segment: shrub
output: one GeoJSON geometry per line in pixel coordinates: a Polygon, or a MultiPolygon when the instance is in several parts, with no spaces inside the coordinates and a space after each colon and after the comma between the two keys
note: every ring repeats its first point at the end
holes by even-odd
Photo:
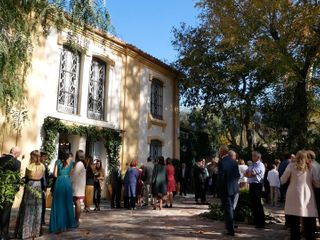
{"type": "Polygon", "coordinates": [[[21,178],[20,172],[12,171],[4,171],[0,168],[0,210],[2,207],[4,202],[13,202],[16,194],[19,189],[20,186],[24,184],[21,178]]]}
{"type": "Polygon", "coordinates": [[[240,194],[238,202],[236,209],[235,214],[236,221],[242,222],[246,222],[250,224],[253,224],[252,210],[251,209],[250,203],[249,190],[248,190],[245,189],[240,191],[240,194]]]}
{"type": "Polygon", "coordinates": [[[222,221],[224,218],[223,210],[220,204],[214,203],[210,204],[209,205],[209,212],[202,213],[201,216],[203,216],[210,219],[220,221],[222,221]]]}
{"type": "MultiPolygon", "coordinates": [[[[250,206],[249,191],[247,190],[241,190],[240,193],[239,199],[235,213],[235,217],[236,221],[243,222],[245,222],[249,224],[253,224],[251,207],[250,206]]],[[[203,213],[202,216],[206,217],[211,219],[220,221],[224,219],[224,215],[223,210],[221,206],[222,205],[217,203],[213,203],[209,205],[209,212],[203,213]]]]}

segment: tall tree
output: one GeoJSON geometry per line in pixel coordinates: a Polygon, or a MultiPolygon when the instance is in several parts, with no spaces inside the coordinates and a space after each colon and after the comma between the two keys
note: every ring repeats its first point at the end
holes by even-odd
{"type": "MultiPolygon", "coordinates": [[[[184,25],[179,29],[175,29],[175,39],[174,44],[181,55],[176,64],[186,73],[186,80],[182,84],[182,88],[187,100],[186,104],[202,104],[210,109],[224,111],[232,107],[237,110],[247,133],[247,140],[250,146],[250,123],[255,112],[259,111],[262,102],[260,98],[277,98],[273,94],[273,90],[279,83],[292,92],[292,100],[290,106],[284,110],[290,118],[287,122],[292,148],[305,146],[310,118],[313,108],[312,100],[315,88],[319,80],[314,73],[319,66],[320,30],[320,7],[318,1],[280,1],[258,0],[201,0],[196,4],[201,10],[200,18],[202,22],[199,27],[189,28],[184,25]],[[197,94],[202,98],[196,99],[197,94]]],[[[224,115],[237,115],[233,113],[224,113],[224,115]]]]}
{"type": "Polygon", "coordinates": [[[227,130],[226,135],[232,145],[242,147],[246,145],[253,148],[252,125],[252,119],[258,107],[259,99],[265,94],[264,90],[268,88],[270,83],[269,78],[273,73],[272,69],[269,70],[264,66],[259,65],[261,58],[255,55],[249,37],[244,37],[236,42],[227,42],[223,37],[216,27],[210,28],[206,23],[196,28],[186,27],[184,24],[181,29],[175,31],[175,39],[174,43],[180,54],[179,58],[176,65],[186,76],[181,85],[182,91],[185,96],[184,102],[187,106],[191,107],[195,105],[203,105],[204,112],[215,115],[221,118],[224,125],[227,130]],[[244,140],[242,137],[244,131],[244,140]],[[268,76],[265,72],[269,72],[268,76]]]}
{"type": "Polygon", "coordinates": [[[196,108],[191,111],[185,112],[181,112],[180,121],[180,126],[189,130],[189,137],[185,143],[185,141],[181,143],[183,147],[183,145],[188,146],[191,153],[189,157],[197,159],[207,157],[212,157],[215,153],[219,143],[220,125],[220,121],[215,116],[210,117],[204,114],[201,110],[196,108]]]}

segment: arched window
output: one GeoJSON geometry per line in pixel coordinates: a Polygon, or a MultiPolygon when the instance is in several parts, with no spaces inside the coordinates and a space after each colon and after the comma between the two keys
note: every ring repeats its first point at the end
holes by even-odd
{"type": "Polygon", "coordinates": [[[151,85],[151,111],[152,117],[158,119],[162,120],[163,118],[163,84],[160,80],[156,79],[153,79],[151,85]]]}
{"type": "Polygon", "coordinates": [[[106,63],[101,60],[97,58],[93,58],[92,61],[90,71],[89,87],[88,100],[88,117],[94,119],[100,120],[104,120],[105,106],[105,93],[106,71],[106,63]]]}
{"type": "Polygon", "coordinates": [[[77,114],[78,112],[79,85],[80,77],[80,52],[74,50],[68,49],[70,48],[64,46],[61,53],[60,64],[60,70],[58,92],[58,97],[57,110],[63,112],[73,114],[77,114]]]}
{"type": "Polygon", "coordinates": [[[157,157],[162,156],[162,142],[158,140],[151,140],[150,145],[150,156],[154,161],[157,157]]]}

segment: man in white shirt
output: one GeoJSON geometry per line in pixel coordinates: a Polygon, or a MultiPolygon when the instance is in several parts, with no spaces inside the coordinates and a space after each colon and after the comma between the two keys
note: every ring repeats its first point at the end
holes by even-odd
{"type": "Polygon", "coordinates": [[[248,167],[247,172],[246,170],[245,177],[249,178],[248,179],[249,185],[249,194],[251,205],[251,209],[253,214],[253,218],[256,225],[256,228],[265,228],[265,216],[263,207],[261,202],[262,194],[263,182],[265,171],[265,167],[261,160],[261,155],[259,152],[255,151],[253,152],[252,153],[252,165],[248,167]]]}
{"type": "Polygon", "coordinates": [[[270,192],[271,202],[272,206],[276,206],[277,205],[278,195],[278,190],[280,186],[279,174],[277,170],[276,171],[276,166],[274,163],[272,166],[272,171],[271,169],[268,173],[267,180],[269,181],[270,187],[270,192]]]}

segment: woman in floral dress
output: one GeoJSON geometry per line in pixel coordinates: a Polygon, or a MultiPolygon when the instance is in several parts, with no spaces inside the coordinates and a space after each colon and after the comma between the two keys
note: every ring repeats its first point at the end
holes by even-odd
{"type": "Polygon", "coordinates": [[[41,226],[42,201],[41,192],[42,192],[41,185],[41,180],[43,176],[45,171],[45,167],[40,161],[40,151],[35,150],[30,153],[30,162],[26,169],[26,175],[25,173],[26,182],[22,202],[19,210],[16,228],[16,234],[17,238],[22,239],[35,238],[40,236],[41,226]]]}

